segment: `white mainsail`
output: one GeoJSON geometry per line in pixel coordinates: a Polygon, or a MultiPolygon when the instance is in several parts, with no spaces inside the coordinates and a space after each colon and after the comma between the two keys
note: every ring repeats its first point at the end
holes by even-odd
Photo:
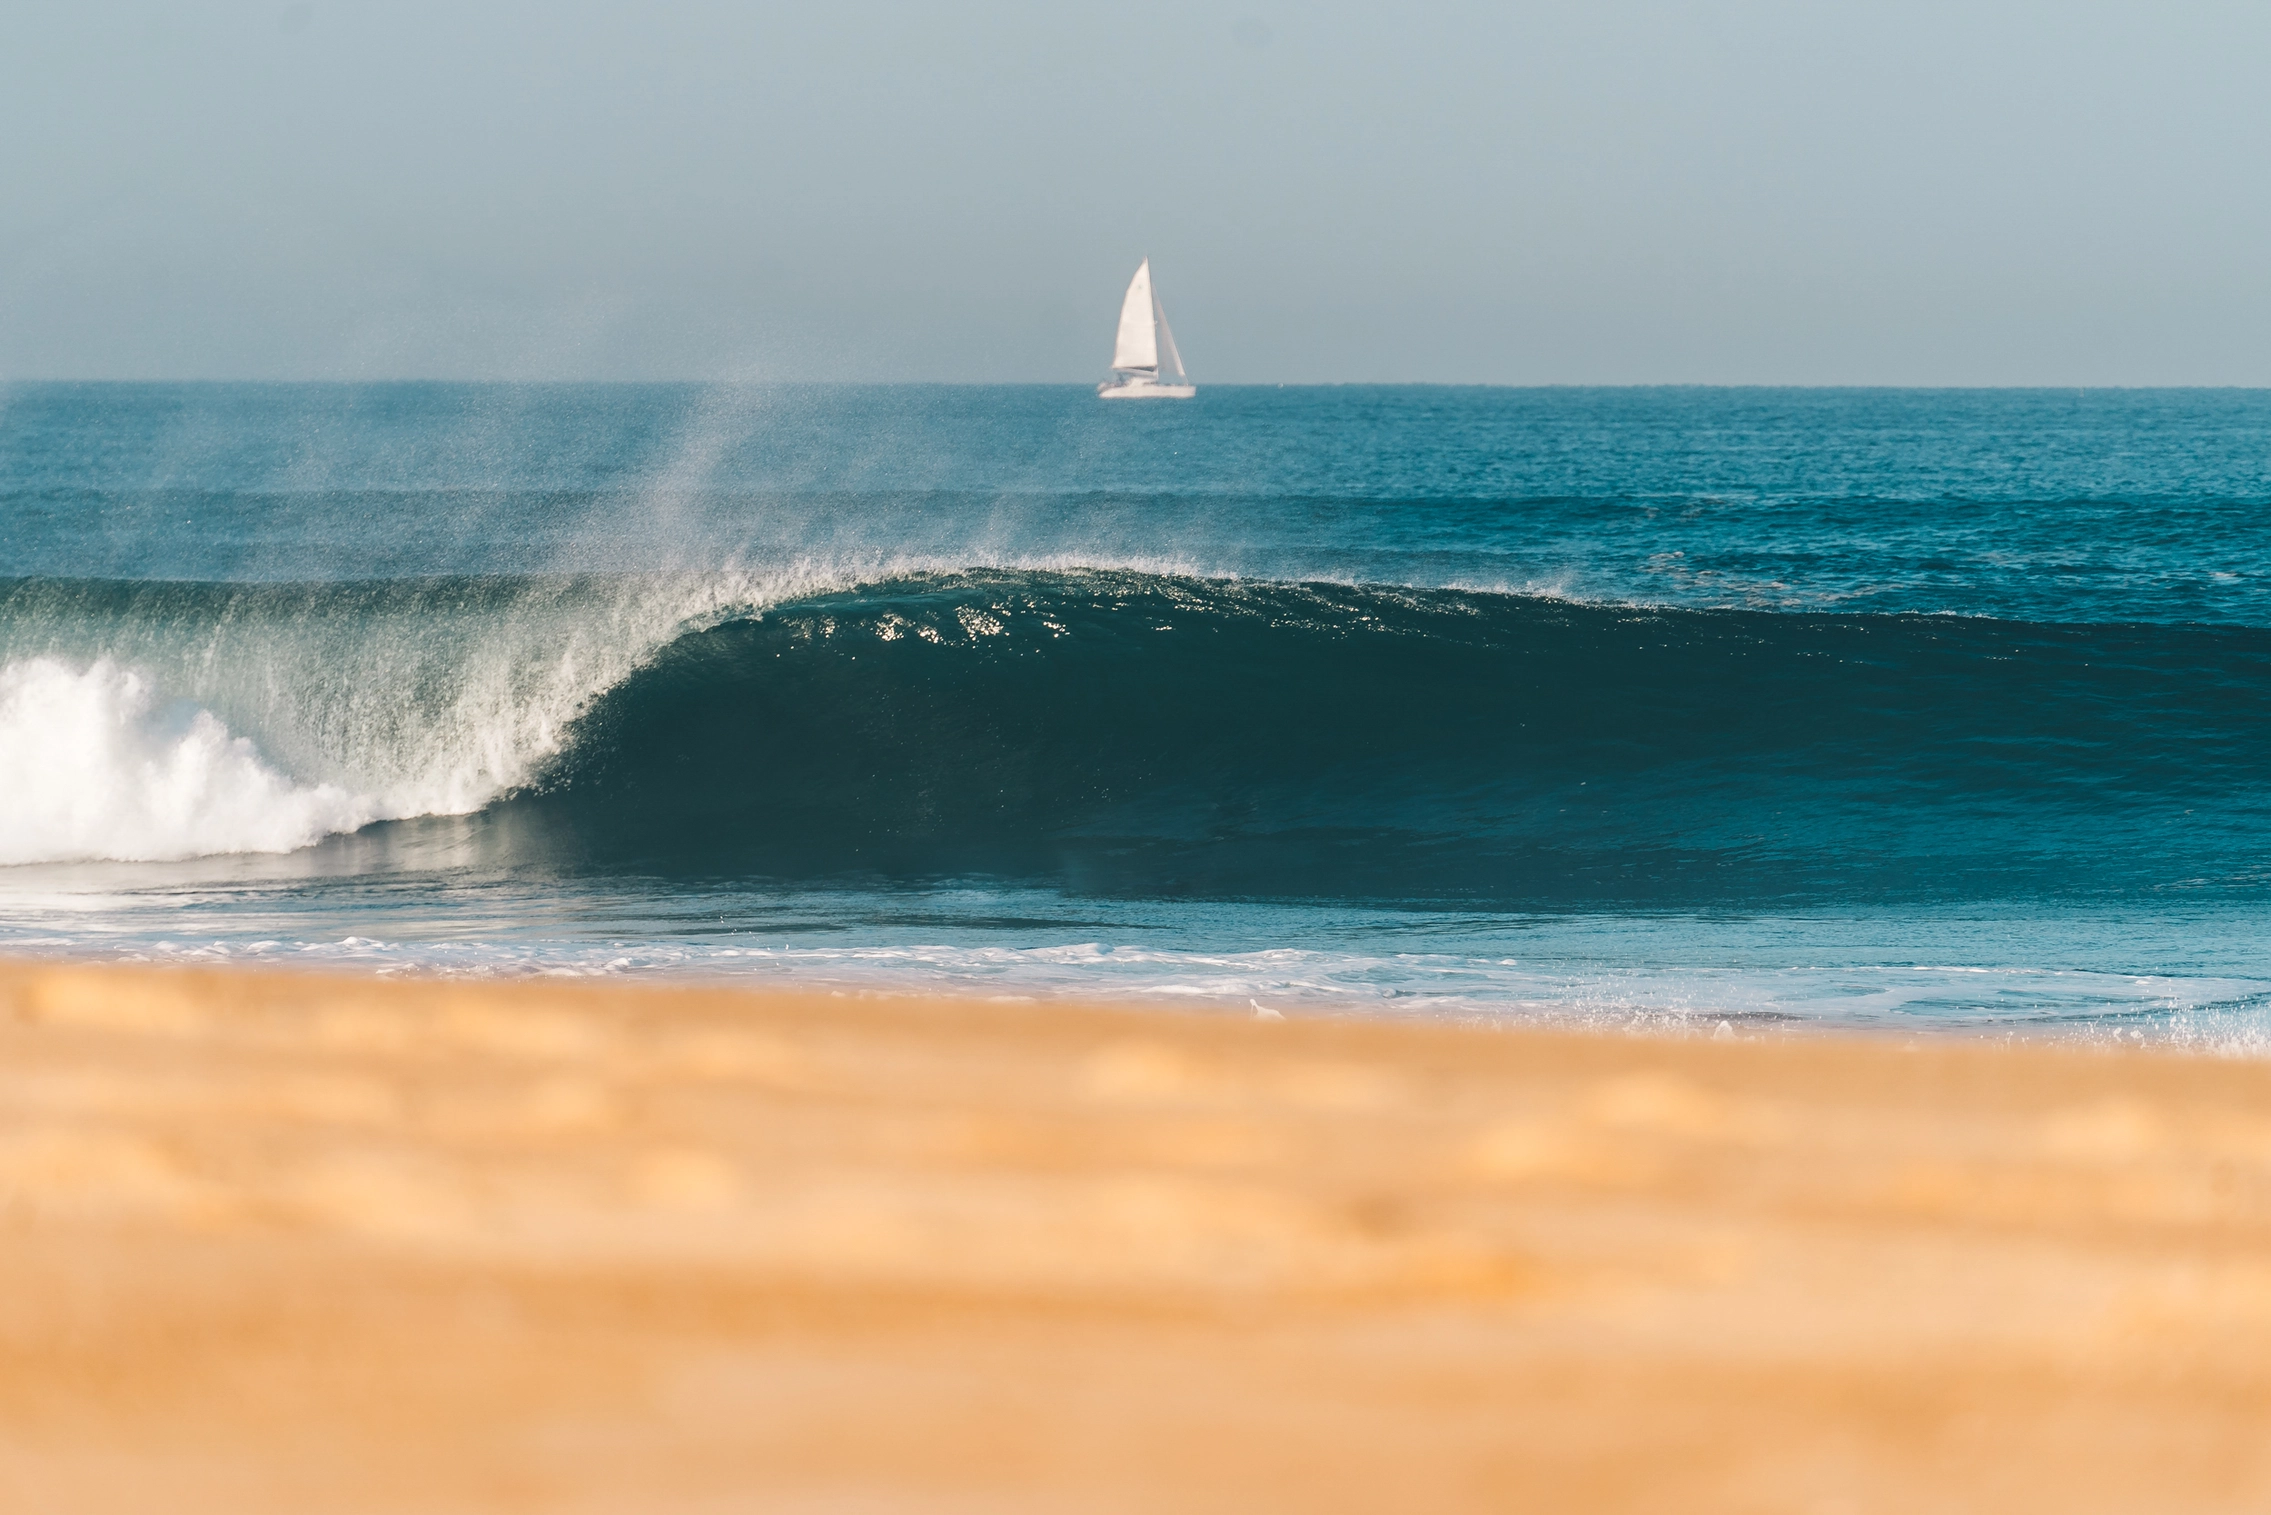
{"type": "Polygon", "coordinates": [[[1158,350],[1154,323],[1155,308],[1147,257],[1139,267],[1128,288],[1120,316],[1112,365],[1116,371],[1155,371],[1158,366],[1158,350]]]}

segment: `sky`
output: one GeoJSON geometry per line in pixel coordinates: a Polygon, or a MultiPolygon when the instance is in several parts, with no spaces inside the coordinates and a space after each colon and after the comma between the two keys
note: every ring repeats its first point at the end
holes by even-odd
{"type": "Polygon", "coordinates": [[[9,0],[0,31],[0,378],[389,378],[1084,381],[1102,376],[1121,290],[1147,254],[1194,379],[1222,383],[2271,385],[2271,5],[2174,3],[1436,4],[684,3],[9,0]]]}

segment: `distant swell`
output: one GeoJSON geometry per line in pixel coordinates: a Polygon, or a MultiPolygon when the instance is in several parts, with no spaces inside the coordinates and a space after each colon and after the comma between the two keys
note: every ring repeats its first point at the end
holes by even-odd
{"type": "Polygon", "coordinates": [[[2271,730],[2271,632],[2245,628],[2033,625],[1974,619],[1617,608],[1498,594],[1178,579],[1134,574],[991,572],[909,577],[799,601],[680,635],[583,710],[532,782],[491,814],[499,836],[544,857],[640,860],[658,868],[808,875],[853,872],[1025,875],[1101,889],[1267,895],[1342,894],[1525,901],[1793,899],[1866,888],[1874,897],[2216,887],[2253,878],[2271,833],[2263,760],[2271,730]]]}

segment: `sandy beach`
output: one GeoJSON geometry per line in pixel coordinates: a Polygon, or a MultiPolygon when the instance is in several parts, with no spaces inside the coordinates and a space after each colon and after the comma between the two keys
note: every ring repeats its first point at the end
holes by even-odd
{"type": "Polygon", "coordinates": [[[1255,1021],[1114,1008],[530,982],[393,981],[21,964],[0,970],[0,1508],[28,1511],[1673,1510],[1697,1511],[2256,1510],[2271,1500],[2271,1066],[2106,1052],[1835,1040],[1671,1041],[1348,1021],[1255,1021]]]}

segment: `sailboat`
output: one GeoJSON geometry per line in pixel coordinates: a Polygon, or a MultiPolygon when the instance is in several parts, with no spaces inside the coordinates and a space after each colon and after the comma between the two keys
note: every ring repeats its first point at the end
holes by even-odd
{"type": "Polygon", "coordinates": [[[1189,383],[1163,308],[1153,287],[1148,257],[1140,265],[1129,286],[1121,310],[1112,362],[1113,376],[1097,387],[1102,398],[1191,398],[1197,389],[1189,383]]]}

